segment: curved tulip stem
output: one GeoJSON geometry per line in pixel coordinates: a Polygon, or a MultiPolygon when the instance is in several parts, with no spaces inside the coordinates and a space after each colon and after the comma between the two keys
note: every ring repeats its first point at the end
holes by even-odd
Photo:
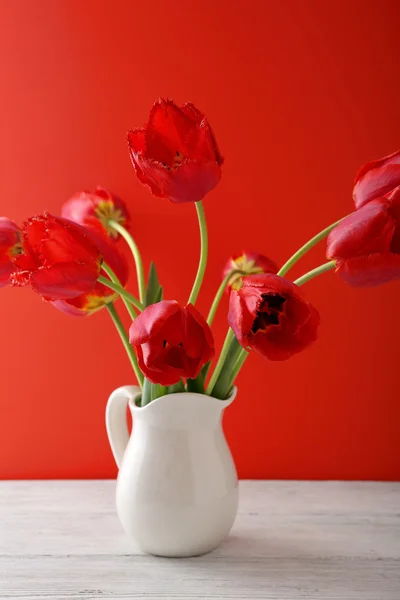
{"type": "Polygon", "coordinates": [[[300,286],[312,279],[326,272],[335,268],[335,261],[330,261],[325,263],[314,269],[308,272],[296,280],[295,279],[294,284],[300,286]]]}
{"type": "Polygon", "coordinates": [[[200,231],[200,239],[201,243],[200,258],[197,273],[189,299],[187,304],[195,304],[202,284],[207,263],[208,251],[208,237],[206,221],[203,204],[201,201],[195,203],[198,219],[200,231]]]}
{"type": "Polygon", "coordinates": [[[340,219],[323,230],[313,237],[294,254],[292,256],[280,269],[277,274],[282,277],[286,275],[286,274],[296,262],[320,241],[327,237],[332,230],[344,219],[340,219]]]}
{"type": "MultiPolygon", "coordinates": [[[[118,278],[112,269],[107,264],[103,262],[102,264],[102,268],[111,280],[114,283],[122,287],[120,282],[118,278]]],[[[137,316],[132,304],[124,297],[121,297],[122,300],[127,310],[132,321],[135,320],[136,316],[137,316]]]]}
{"type": "Polygon", "coordinates": [[[145,281],[143,264],[141,256],[137,245],[133,238],[127,230],[120,224],[113,220],[109,220],[108,225],[114,229],[124,238],[130,249],[134,258],[135,262],[138,282],[140,303],[143,303],[144,301],[146,289],[145,281]]]}
{"type": "Polygon", "coordinates": [[[221,353],[210,380],[205,392],[207,395],[211,395],[215,384],[220,374],[224,364],[229,348],[231,341],[234,336],[233,329],[229,328],[222,348],[221,353]]]}
{"type": "Polygon", "coordinates": [[[220,302],[227,286],[229,281],[233,275],[238,274],[243,274],[243,271],[232,269],[226,276],[221,283],[214,299],[207,318],[207,324],[211,327],[213,321],[220,302]]]}
{"type": "Polygon", "coordinates": [[[116,292],[122,297],[135,306],[139,311],[143,311],[144,307],[133,295],[128,292],[121,286],[111,281],[104,276],[100,275],[97,280],[99,282],[116,292]]]}
{"type": "Polygon", "coordinates": [[[138,381],[140,387],[142,387],[144,378],[142,374],[138,365],[136,356],[120,318],[112,302],[106,305],[108,311],[119,334],[128,356],[138,381]]]}

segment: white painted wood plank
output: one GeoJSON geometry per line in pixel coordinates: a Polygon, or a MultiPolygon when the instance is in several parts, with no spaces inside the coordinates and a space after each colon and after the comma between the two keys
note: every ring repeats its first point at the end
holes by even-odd
{"type": "Polygon", "coordinates": [[[114,509],[115,482],[95,481],[0,482],[0,598],[43,600],[68,599],[142,598],[179,600],[194,598],[259,600],[294,600],[300,598],[324,600],[400,600],[400,484],[353,482],[242,482],[239,514],[230,538],[215,552],[204,557],[180,560],[162,559],[142,555],[125,536],[120,527],[114,509]]]}
{"type": "Polygon", "coordinates": [[[302,598],[324,600],[399,600],[399,563],[388,559],[384,564],[366,559],[328,559],[262,558],[202,557],[194,559],[163,559],[141,556],[103,556],[53,557],[13,560],[5,560],[4,567],[7,571],[6,579],[1,588],[1,598],[27,599],[48,598],[54,599],[89,598],[98,600],[107,598],[140,598],[184,600],[194,598],[257,600],[289,600],[302,598]]]}

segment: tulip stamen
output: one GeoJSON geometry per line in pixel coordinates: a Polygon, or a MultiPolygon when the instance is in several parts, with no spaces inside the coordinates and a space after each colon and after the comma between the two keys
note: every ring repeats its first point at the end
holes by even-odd
{"type": "Polygon", "coordinates": [[[184,156],[178,151],[176,151],[176,154],[173,159],[173,163],[172,167],[176,170],[177,169],[181,166],[182,161],[184,160],[184,156]]]}

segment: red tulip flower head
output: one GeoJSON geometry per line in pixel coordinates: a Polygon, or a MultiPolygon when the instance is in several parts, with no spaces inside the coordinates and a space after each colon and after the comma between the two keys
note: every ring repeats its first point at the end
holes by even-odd
{"type": "Polygon", "coordinates": [[[186,103],[180,107],[170,100],[160,100],[153,105],[148,122],[145,127],[128,132],[128,143],[132,162],[139,180],[150,188],[154,195],[178,203],[199,201],[216,186],[220,179],[223,160],[218,148],[214,135],[206,118],[192,103],[186,103]]]}
{"type": "Polygon", "coordinates": [[[19,227],[11,220],[5,217],[0,217],[0,288],[8,284],[10,276],[15,269],[13,261],[18,254],[22,251],[21,246],[21,239],[19,227]]]}
{"type": "Polygon", "coordinates": [[[196,308],[190,304],[183,308],[175,301],[162,301],[147,307],[135,320],[130,329],[130,341],[136,350],[139,366],[146,377],[152,382],[167,386],[177,383],[182,379],[191,378],[196,378],[204,364],[208,363],[214,356],[214,344],[212,332],[205,320],[196,308]]]}
{"type": "Polygon", "coordinates": [[[223,271],[223,279],[233,270],[241,271],[241,273],[233,274],[228,283],[227,292],[229,293],[230,289],[239,290],[242,285],[242,279],[243,275],[249,275],[263,273],[277,273],[278,269],[277,265],[270,259],[256,252],[247,252],[243,251],[242,254],[231,257],[228,261],[223,271]]]}
{"type": "Polygon", "coordinates": [[[370,201],[359,209],[345,218],[330,232],[327,243],[327,257],[335,262],[336,271],[341,278],[353,286],[376,286],[400,278],[400,186],[384,197],[370,201]]]}
{"type": "Polygon", "coordinates": [[[101,268],[102,256],[100,251],[90,237],[87,231],[79,225],[68,220],[45,213],[31,218],[22,227],[22,252],[13,260],[14,270],[10,278],[13,285],[23,285],[30,284],[34,290],[48,300],[54,300],[74,298],[93,289],[101,268]]]}
{"type": "Polygon", "coordinates": [[[298,286],[274,274],[261,274],[244,277],[242,286],[240,290],[231,292],[228,320],[239,342],[244,348],[254,350],[269,360],[278,361],[285,360],[300,352],[316,340],[319,323],[319,315],[316,309],[305,300],[298,286]]]}
{"type": "MultiPolygon", "coordinates": [[[[91,290],[74,298],[54,301],[53,305],[60,310],[71,316],[88,316],[98,311],[108,304],[115,301],[119,295],[103,284],[96,282],[91,290]]],[[[93,241],[101,253],[106,264],[111,267],[123,288],[127,284],[129,272],[127,263],[124,256],[119,252],[115,243],[109,240],[104,234],[101,236],[96,234],[95,236],[91,235],[93,241]]],[[[103,276],[109,279],[108,275],[102,271],[103,276]]]]}
{"type": "Polygon", "coordinates": [[[90,230],[96,231],[101,234],[105,232],[110,238],[117,238],[119,235],[117,231],[109,225],[109,221],[112,220],[126,227],[129,222],[129,214],[125,203],[119,198],[104,188],[97,187],[94,192],[89,192],[85,191],[79,192],[66,201],[62,208],[62,217],[75,222],[85,227],[90,230]]]}
{"type": "Polygon", "coordinates": [[[381,197],[390,192],[400,185],[400,150],[390,155],[381,159],[368,163],[361,167],[356,176],[354,187],[353,196],[357,210],[368,202],[377,198],[381,197]]]}

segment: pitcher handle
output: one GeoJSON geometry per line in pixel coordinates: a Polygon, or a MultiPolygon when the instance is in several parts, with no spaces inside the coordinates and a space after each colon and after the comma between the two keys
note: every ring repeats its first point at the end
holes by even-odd
{"type": "Polygon", "coordinates": [[[106,428],[109,441],[116,464],[120,468],[124,454],[126,448],[129,440],[129,435],[126,414],[126,409],[129,401],[139,394],[141,390],[136,386],[124,386],[115,390],[109,397],[106,408],[106,428]]]}

